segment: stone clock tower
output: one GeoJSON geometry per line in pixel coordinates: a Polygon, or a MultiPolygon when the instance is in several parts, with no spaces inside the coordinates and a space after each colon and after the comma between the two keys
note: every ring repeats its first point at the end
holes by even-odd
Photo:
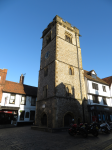
{"type": "MultiPolygon", "coordinates": [[[[81,120],[82,122],[84,114],[86,119],[88,118],[87,109],[85,108],[83,112],[82,101],[86,98],[86,94],[84,80],[84,72],[82,66],[81,50],[79,40],[79,35],[80,37],[79,30],[75,27],[71,26],[71,24],[66,21],[62,21],[64,20],[58,16],[56,16],[53,20],[47,27],[43,32],[42,36],[43,40],[42,48],[41,53],[41,61],[39,74],[38,91],[38,95],[36,107],[36,119],[35,121],[37,126],[45,126],[49,128],[56,128],[68,126],[73,118],[77,124],[77,120],[81,120]]],[[[87,119],[86,122],[88,121],[87,119]]]]}

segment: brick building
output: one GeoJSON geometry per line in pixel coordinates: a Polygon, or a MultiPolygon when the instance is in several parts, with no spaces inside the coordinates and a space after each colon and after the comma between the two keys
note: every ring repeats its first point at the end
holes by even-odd
{"type": "Polygon", "coordinates": [[[49,128],[55,128],[68,126],[71,122],[73,118],[77,123],[78,117],[82,122],[84,117],[86,122],[88,122],[88,113],[86,105],[86,95],[84,79],[84,71],[82,67],[81,48],[80,49],[79,36],[80,36],[79,31],[76,27],[74,27],[69,23],[58,16],[56,16],[53,20],[47,27],[43,32],[42,36],[43,40],[42,48],[41,53],[41,61],[39,74],[38,89],[38,94],[36,108],[36,125],[41,126],[46,126],[49,128]]]}

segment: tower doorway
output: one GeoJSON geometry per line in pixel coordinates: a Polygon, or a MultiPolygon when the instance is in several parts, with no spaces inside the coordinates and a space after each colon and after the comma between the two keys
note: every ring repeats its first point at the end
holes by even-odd
{"type": "Polygon", "coordinates": [[[72,119],[74,119],[73,115],[74,114],[68,113],[64,116],[64,127],[69,127],[72,121],[72,119]]]}

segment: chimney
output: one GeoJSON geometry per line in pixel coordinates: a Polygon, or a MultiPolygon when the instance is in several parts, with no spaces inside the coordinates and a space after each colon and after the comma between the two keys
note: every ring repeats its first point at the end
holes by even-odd
{"type": "Polygon", "coordinates": [[[0,102],[1,104],[2,95],[2,91],[5,84],[6,77],[7,73],[7,69],[0,69],[0,102]]]}
{"type": "Polygon", "coordinates": [[[19,83],[23,84],[24,82],[24,77],[22,73],[20,77],[20,82],[19,83]]]}

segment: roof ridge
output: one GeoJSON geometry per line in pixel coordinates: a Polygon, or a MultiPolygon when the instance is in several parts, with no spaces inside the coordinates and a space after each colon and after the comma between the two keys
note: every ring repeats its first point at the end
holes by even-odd
{"type": "Polygon", "coordinates": [[[23,85],[20,83],[11,81],[5,80],[5,82],[12,82],[13,83],[23,85]]]}

